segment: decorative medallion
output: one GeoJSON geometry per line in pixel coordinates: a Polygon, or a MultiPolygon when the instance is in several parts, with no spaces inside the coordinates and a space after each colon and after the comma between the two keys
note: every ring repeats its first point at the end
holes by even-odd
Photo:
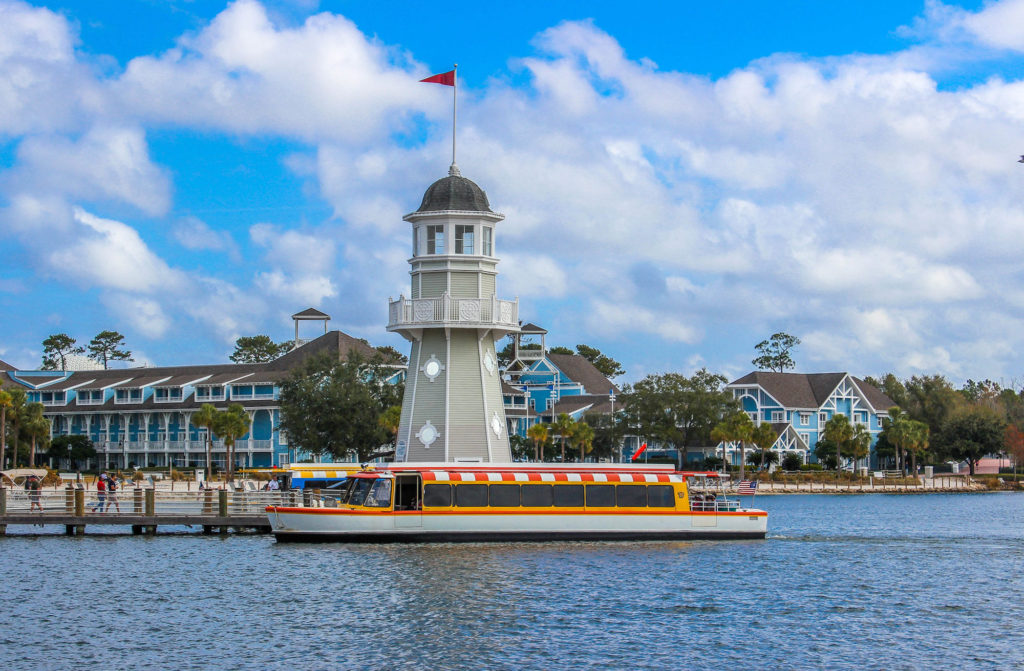
{"type": "Polygon", "coordinates": [[[500,310],[501,314],[501,323],[513,323],[513,307],[510,301],[502,301],[500,310]]]}
{"type": "Polygon", "coordinates": [[[501,437],[503,428],[503,423],[496,410],[493,414],[490,424],[492,429],[496,436],[501,437]]]}
{"type": "Polygon", "coordinates": [[[434,321],[434,300],[419,300],[414,302],[414,311],[415,321],[420,322],[434,321]]]}
{"type": "Polygon", "coordinates": [[[481,305],[479,300],[468,300],[464,299],[459,301],[459,321],[479,321],[480,319],[481,305]]]}
{"type": "Polygon", "coordinates": [[[420,429],[417,433],[416,436],[425,447],[429,448],[433,442],[437,440],[440,434],[437,428],[428,420],[420,429]]]}
{"type": "Polygon", "coordinates": [[[488,372],[493,376],[496,370],[496,362],[494,356],[490,350],[485,352],[483,359],[483,363],[488,372]]]}
{"type": "Polygon", "coordinates": [[[427,361],[420,367],[420,369],[428,379],[430,382],[434,382],[435,380],[445,368],[444,364],[437,358],[435,354],[431,354],[427,361]]]}

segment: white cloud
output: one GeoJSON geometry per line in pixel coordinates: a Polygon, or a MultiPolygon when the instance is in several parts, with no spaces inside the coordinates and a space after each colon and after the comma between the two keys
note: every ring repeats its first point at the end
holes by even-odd
{"type": "Polygon", "coordinates": [[[147,292],[181,283],[183,279],[178,271],[172,270],[165,262],[152,252],[134,229],[120,222],[95,216],[80,208],[74,208],[74,221],[80,225],[77,239],[54,251],[48,256],[52,271],[88,284],[106,288],[147,292]]]}
{"type": "Polygon", "coordinates": [[[300,27],[275,26],[262,5],[252,0],[237,0],[197,34],[183,37],[175,48],[157,57],[144,56],[133,59],[113,87],[116,95],[135,115],[156,121],[212,127],[236,133],[275,133],[312,140],[338,138],[365,145],[384,139],[391,123],[400,123],[415,111],[442,108],[443,99],[424,95],[416,80],[426,75],[426,69],[407,61],[404,54],[364,36],[352,22],[342,16],[324,13],[309,17],[300,27]]]}
{"type": "Polygon", "coordinates": [[[237,245],[228,230],[213,230],[202,220],[193,216],[188,216],[181,219],[173,229],[172,234],[176,241],[187,249],[194,250],[222,251],[228,252],[234,260],[240,260],[240,254],[237,245]]]}

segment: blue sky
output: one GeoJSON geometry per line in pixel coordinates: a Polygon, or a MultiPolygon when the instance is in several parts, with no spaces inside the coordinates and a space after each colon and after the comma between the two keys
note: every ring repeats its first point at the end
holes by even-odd
{"type": "Polygon", "coordinates": [[[733,378],[748,372],[755,343],[781,329],[803,338],[795,356],[800,370],[987,377],[1015,385],[1024,370],[1023,167],[1014,162],[1024,147],[1024,1],[810,3],[792,1],[626,5],[620,2],[489,4],[352,2],[0,2],[0,310],[0,359],[21,367],[37,366],[45,336],[64,331],[84,342],[103,329],[120,330],[139,361],[159,365],[225,361],[235,337],[260,333],[287,340],[291,313],[313,306],[332,314],[331,326],[378,344],[406,345],[384,330],[387,298],[407,291],[408,225],[401,221],[450,161],[450,89],[416,81],[460,63],[459,165],[507,218],[498,230],[499,294],[520,299],[520,317],[548,327],[552,344],[591,343],[624,363],[629,381],[650,373],[707,367],[733,378]]]}

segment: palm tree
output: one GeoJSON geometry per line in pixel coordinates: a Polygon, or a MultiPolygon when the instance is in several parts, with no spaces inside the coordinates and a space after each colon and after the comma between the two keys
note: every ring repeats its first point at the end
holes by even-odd
{"type": "Polygon", "coordinates": [[[0,390],[0,470],[4,470],[6,452],[7,418],[7,410],[12,407],[13,401],[12,395],[8,392],[4,390],[0,390]]]}
{"type": "Polygon", "coordinates": [[[236,440],[248,433],[251,425],[250,417],[241,404],[234,403],[229,406],[226,411],[219,412],[213,421],[214,431],[224,440],[227,456],[227,476],[228,482],[233,482],[233,478],[235,462],[234,447],[236,440]]]}
{"type": "Polygon", "coordinates": [[[574,432],[576,427],[576,422],[566,413],[560,413],[552,424],[552,429],[555,435],[559,436],[561,448],[561,461],[565,463],[565,445],[567,440],[571,441],[574,432]]]}
{"type": "Polygon", "coordinates": [[[575,445],[579,447],[580,453],[580,462],[583,463],[585,454],[591,451],[595,434],[593,428],[588,424],[584,422],[578,422],[573,432],[572,440],[575,445]]]}
{"type": "Polygon", "coordinates": [[[204,404],[191,418],[191,424],[197,427],[206,429],[206,461],[207,477],[212,477],[212,442],[213,426],[216,420],[218,413],[217,409],[212,404],[204,404]]]}
{"type": "Polygon", "coordinates": [[[914,420],[910,420],[908,433],[909,437],[908,449],[911,455],[911,473],[916,476],[916,461],[918,454],[922,454],[928,449],[929,445],[930,430],[926,423],[914,420]]]}
{"type": "Polygon", "coordinates": [[[713,429],[711,435],[711,440],[723,443],[723,467],[727,469],[727,461],[724,447],[729,443],[738,442],[741,450],[740,469],[740,480],[745,479],[745,443],[751,440],[755,427],[749,415],[745,411],[736,410],[721,420],[713,429]]]}
{"type": "Polygon", "coordinates": [[[25,410],[27,402],[27,395],[25,391],[21,389],[14,389],[9,392],[11,397],[10,414],[10,420],[12,427],[12,431],[13,443],[11,468],[17,468],[18,456],[20,445],[20,433],[25,414],[25,410]]]}
{"type": "Polygon", "coordinates": [[[549,425],[545,423],[535,423],[527,429],[527,437],[533,441],[535,448],[535,460],[539,462],[541,458],[540,446],[547,443],[549,436],[549,425]]]}
{"type": "Polygon", "coordinates": [[[769,450],[778,438],[778,435],[769,422],[763,422],[756,427],[752,433],[751,442],[755,445],[761,448],[761,470],[767,470],[769,465],[768,454],[769,450]]]}
{"type": "Polygon", "coordinates": [[[29,466],[35,468],[35,457],[38,443],[45,441],[49,438],[50,432],[50,422],[44,416],[44,406],[40,403],[29,403],[25,408],[25,416],[22,422],[22,429],[31,440],[31,447],[29,459],[29,466]]]}
{"type": "Polygon", "coordinates": [[[856,469],[858,461],[870,455],[871,436],[870,431],[862,424],[859,423],[854,426],[850,438],[843,449],[844,455],[852,459],[854,469],[856,469]]]}
{"type": "Polygon", "coordinates": [[[847,447],[854,434],[854,428],[847,417],[842,414],[836,414],[826,422],[822,437],[836,445],[837,469],[837,479],[842,463],[842,450],[847,447]]]}
{"type": "MultiPolygon", "coordinates": [[[[913,420],[897,406],[892,406],[888,412],[888,417],[882,419],[883,430],[889,443],[897,449],[897,468],[905,475],[905,452],[910,449],[914,440],[915,424],[921,424],[913,420]]],[[[924,440],[927,441],[927,435],[924,440]]]]}

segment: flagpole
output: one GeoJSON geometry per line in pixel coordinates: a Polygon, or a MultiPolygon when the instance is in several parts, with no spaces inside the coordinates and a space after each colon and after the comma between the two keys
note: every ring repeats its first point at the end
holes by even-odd
{"type": "Polygon", "coordinates": [[[453,128],[452,143],[453,147],[452,160],[452,167],[456,167],[456,133],[457,111],[457,62],[453,67],[454,76],[453,77],[454,82],[453,89],[453,128]]]}

